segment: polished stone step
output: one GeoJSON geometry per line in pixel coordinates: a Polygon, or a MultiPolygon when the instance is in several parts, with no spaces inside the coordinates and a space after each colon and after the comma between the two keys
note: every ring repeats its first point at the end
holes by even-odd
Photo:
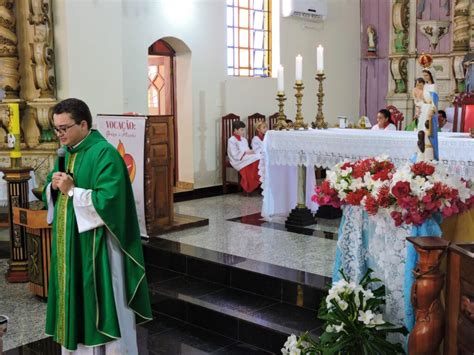
{"type": "MultiPolygon", "coordinates": [[[[315,291],[321,291],[325,295],[327,286],[331,282],[330,278],[304,271],[250,259],[217,251],[159,238],[152,238],[144,246],[144,251],[146,264],[174,271],[210,281],[220,283],[237,288],[246,289],[246,283],[251,282],[254,293],[265,292],[264,287],[267,291],[286,292],[293,288],[309,288],[308,294],[315,291]],[[261,292],[254,291],[257,287],[261,292]]],[[[275,298],[275,295],[262,294],[266,296],[275,298]]],[[[308,299],[315,298],[313,293],[308,299]]],[[[315,308],[313,303],[309,308],[315,308]]]]}
{"type": "MultiPolygon", "coordinates": [[[[272,352],[278,352],[289,334],[300,334],[306,331],[318,333],[322,323],[316,319],[316,310],[311,310],[294,305],[283,303],[279,300],[232,288],[216,283],[210,282],[176,273],[174,278],[167,274],[168,278],[162,281],[154,281],[149,284],[153,309],[160,314],[164,314],[215,332],[235,340],[251,344],[272,352]]],[[[158,268],[152,268],[147,273],[159,272],[158,268]]]]}
{"type": "MultiPolygon", "coordinates": [[[[154,320],[137,327],[137,337],[138,353],[141,355],[169,355],[180,354],[187,355],[204,354],[259,355],[269,355],[270,353],[257,347],[225,337],[216,333],[166,316],[161,314],[154,314],[154,320]]],[[[36,354],[41,355],[61,355],[61,347],[53,341],[51,337],[50,337],[4,352],[5,355],[36,354]]]]}

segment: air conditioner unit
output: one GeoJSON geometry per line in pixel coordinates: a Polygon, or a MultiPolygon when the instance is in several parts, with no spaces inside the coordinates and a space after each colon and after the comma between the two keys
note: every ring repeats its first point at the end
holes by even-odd
{"type": "Polygon", "coordinates": [[[324,21],[327,16],[327,0],[282,0],[282,13],[283,17],[295,17],[311,21],[324,21]]]}

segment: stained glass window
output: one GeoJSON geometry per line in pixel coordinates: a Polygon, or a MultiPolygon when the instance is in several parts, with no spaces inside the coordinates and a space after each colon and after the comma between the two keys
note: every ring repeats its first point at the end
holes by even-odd
{"type": "Polygon", "coordinates": [[[259,76],[266,77],[271,76],[271,60],[272,56],[271,49],[272,24],[271,11],[271,0],[227,0],[227,55],[228,75],[239,76],[259,76]]]}

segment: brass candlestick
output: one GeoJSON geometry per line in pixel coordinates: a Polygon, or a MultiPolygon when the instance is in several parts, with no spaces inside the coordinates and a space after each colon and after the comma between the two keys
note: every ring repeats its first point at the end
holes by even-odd
{"type": "Polygon", "coordinates": [[[284,112],[284,101],[286,101],[286,97],[284,93],[285,92],[279,91],[277,93],[277,98],[279,110],[278,119],[276,124],[274,127],[275,130],[280,130],[287,129],[288,125],[286,121],[287,117],[284,112]]]}
{"type": "Polygon", "coordinates": [[[302,102],[303,93],[302,92],[304,88],[303,82],[299,80],[298,79],[295,83],[294,89],[296,90],[296,95],[295,93],[296,101],[296,106],[297,110],[294,125],[293,124],[294,129],[297,129],[302,128],[307,129],[308,125],[304,122],[304,119],[301,112],[302,102]]]}
{"type": "Polygon", "coordinates": [[[327,77],[325,77],[324,73],[319,73],[317,74],[316,75],[316,80],[319,81],[319,86],[317,95],[318,99],[318,109],[317,114],[315,120],[316,121],[312,124],[313,128],[322,129],[327,129],[328,125],[325,121],[324,116],[322,109],[323,103],[323,99],[325,95],[323,89],[323,80],[327,77]]]}

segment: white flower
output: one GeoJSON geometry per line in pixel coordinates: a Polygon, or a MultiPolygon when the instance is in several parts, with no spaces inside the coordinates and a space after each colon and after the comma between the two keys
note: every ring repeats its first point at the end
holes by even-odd
{"type": "Polygon", "coordinates": [[[348,307],[348,303],[346,301],[342,300],[340,301],[337,302],[337,303],[339,307],[340,307],[342,311],[346,310],[348,307]]]}
{"type": "Polygon", "coordinates": [[[358,320],[362,322],[367,325],[369,325],[374,316],[373,312],[370,310],[366,310],[368,311],[359,311],[359,315],[358,320]]]}
{"type": "Polygon", "coordinates": [[[385,321],[383,320],[383,316],[380,312],[379,314],[375,314],[374,318],[370,321],[370,325],[374,325],[373,326],[385,324],[385,321]]]}
{"type": "Polygon", "coordinates": [[[344,324],[342,323],[338,326],[334,326],[334,332],[337,333],[341,332],[343,330],[344,326],[344,324]]]}
{"type": "Polygon", "coordinates": [[[347,167],[346,169],[342,170],[341,171],[341,176],[345,177],[349,176],[352,172],[352,167],[347,167]]]}
{"type": "Polygon", "coordinates": [[[331,333],[335,332],[334,331],[334,326],[330,325],[329,324],[326,328],[326,332],[331,333]]]}
{"type": "Polygon", "coordinates": [[[284,346],[281,350],[282,354],[285,355],[297,355],[301,354],[301,350],[298,347],[298,340],[296,336],[296,335],[293,334],[288,337],[286,342],[285,342],[284,346]]]}
{"type": "Polygon", "coordinates": [[[347,181],[343,179],[343,181],[342,179],[339,183],[340,188],[344,190],[346,190],[349,186],[348,182],[347,181]]]}
{"type": "Polygon", "coordinates": [[[364,290],[363,292],[363,296],[365,300],[368,300],[374,298],[374,294],[373,293],[371,290],[364,290]]]}

